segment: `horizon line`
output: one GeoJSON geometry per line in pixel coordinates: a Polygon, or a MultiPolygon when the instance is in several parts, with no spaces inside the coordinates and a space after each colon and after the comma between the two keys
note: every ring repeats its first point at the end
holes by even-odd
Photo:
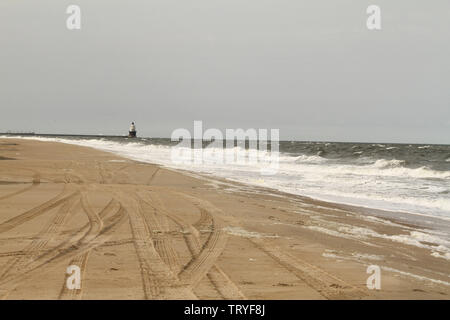
{"type": "MultiPolygon", "coordinates": [[[[0,132],[0,139],[2,135],[11,136],[36,136],[63,137],[91,137],[114,138],[141,139],[171,139],[171,137],[162,137],[152,136],[154,137],[143,136],[134,138],[130,138],[126,135],[99,134],[77,134],[71,133],[67,134],[55,133],[47,133],[25,132],[20,133],[10,132],[0,132]]],[[[307,140],[285,139],[280,139],[279,142],[302,142],[331,143],[344,143],[367,144],[387,144],[410,145],[441,145],[446,146],[450,145],[450,143],[434,143],[412,142],[385,142],[377,141],[373,142],[363,141],[343,141],[321,140],[307,140]]],[[[225,141],[225,138],[220,140],[225,141]]]]}

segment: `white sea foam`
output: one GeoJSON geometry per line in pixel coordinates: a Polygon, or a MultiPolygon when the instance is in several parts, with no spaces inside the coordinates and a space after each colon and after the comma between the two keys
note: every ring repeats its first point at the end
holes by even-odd
{"type": "Polygon", "coordinates": [[[276,235],[270,234],[266,234],[248,231],[243,229],[239,227],[233,227],[230,226],[223,228],[223,232],[224,231],[231,235],[249,238],[278,238],[278,236],[276,235]]]}
{"type": "Polygon", "coordinates": [[[306,228],[310,229],[311,230],[316,231],[329,235],[336,237],[348,239],[353,239],[358,240],[356,239],[361,239],[361,237],[356,237],[353,235],[348,234],[331,229],[319,226],[307,226],[306,228]]]}
{"type": "Polygon", "coordinates": [[[445,281],[434,279],[422,276],[421,276],[407,272],[392,268],[388,267],[383,267],[382,265],[381,269],[392,272],[401,274],[401,275],[417,279],[418,280],[424,281],[428,281],[433,283],[438,284],[449,286],[450,286],[450,283],[445,281]]]}
{"type": "Polygon", "coordinates": [[[357,259],[360,260],[368,260],[377,261],[381,261],[385,258],[383,256],[371,254],[361,253],[352,253],[352,256],[357,259]]]}
{"type": "MultiPolygon", "coordinates": [[[[370,260],[379,261],[384,260],[382,256],[364,254],[354,253],[350,256],[339,255],[332,251],[326,250],[326,252],[322,253],[323,257],[332,259],[341,260],[370,260]]],[[[419,275],[389,267],[381,266],[382,270],[395,273],[418,280],[423,281],[430,282],[441,285],[450,286],[450,283],[446,281],[431,278],[419,275]]]]}
{"type": "Polygon", "coordinates": [[[291,163],[289,162],[302,163],[315,163],[319,164],[327,161],[326,160],[326,159],[322,157],[315,155],[309,156],[305,155],[295,156],[297,157],[287,156],[282,156],[281,154],[280,159],[279,157],[280,162],[284,162],[291,163]]]}
{"type": "Polygon", "coordinates": [[[322,252],[322,256],[328,258],[332,258],[340,260],[355,260],[359,261],[361,260],[382,261],[384,258],[384,256],[376,255],[372,254],[362,253],[355,252],[351,253],[351,256],[338,255],[336,251],[327,249],[323,254],[322,252]]]}
{"type": "MultiPolygon", "coordinates": [[[[316,231],[337,237],[361,241],[367,240],[370,238],[376,238],[383,239],[429,250],[431,255],[431,256],[442,259],[450,260],[450,242],[441,237],[428,233],[417,231],[413,231],[408,234],[391,235],[381,234],[368,228],[357,227],[348,225],[336,224],[337,230],[331,227],[327,228],[320,226],[307,226],[308,229],[316,231]]],[[[372,242],[364,242],[368,244],[372,242]]]]}
{"type": "Polygon", "coordinates": [[[357,240],[366,240],[369,238],[375,238],[384,239],[429,250],[431,255],[435,257],[450,260],[450,241],[438,236],[432,234],[419,231],[411,231],[407,234],[388,235],[379,233],[371,229],[362,227],[356,227],[354,226],[335,223],[336,230],[330,228],[326,228],[322,226],[307,226],[308,229],[313,230],[333,236],[343,238],[357,240]]]}
{"type": "Polygon", "coordinates": [[[450,253],[445,253],[441,254],[441,253],[434,251],[436,252],[432,252],[431,255],[438,258],[442,258],[450,261],[450,253]]]}
{"type": "Polygon", "coordinates": [[[384,169],[385,168],[391,168],[402,167],[405,163],[405,161],[403,160],[398,160],[394,159],[392,160],[378,159],[373,165],[373,167],[384,169]]]}

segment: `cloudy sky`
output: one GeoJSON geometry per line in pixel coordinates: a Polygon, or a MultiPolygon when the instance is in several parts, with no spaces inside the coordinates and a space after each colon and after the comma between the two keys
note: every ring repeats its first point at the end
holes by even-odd
{"type": "Polygon", "coordinates": [[[203,120],[205,128],[279,128],[282,139],[348,141],[450,143],[450,0],[326,0],[148,0],[144,1],[130,0],[1,0],[0,8],[0,131],[19,130],[47,133],[125,134],[131,121],[136,120],[140,136],[169,137],[173,130],[180,127],[191,129],[195,120],[203,120]],[[382,31],[369,31],[366,27],[366,9],[371,3],[381,6],[382,31]],[[82,30],[69,31],[66,27],[66,8],[71,4],[80,5],[82,12],[82,30]]]}

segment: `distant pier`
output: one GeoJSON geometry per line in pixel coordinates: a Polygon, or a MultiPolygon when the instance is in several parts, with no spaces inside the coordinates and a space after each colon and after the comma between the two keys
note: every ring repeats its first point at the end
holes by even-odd
{"type": "Polygon", "coordinates": [[[126,135],[98,135],[88,134],[50,134],[46,133],[24,132],[6,132],[4,133],[0,133],[0,136],[26,136],[47,137],[72,137],[93,138],[128,138],[128,136],[126,135]]]}

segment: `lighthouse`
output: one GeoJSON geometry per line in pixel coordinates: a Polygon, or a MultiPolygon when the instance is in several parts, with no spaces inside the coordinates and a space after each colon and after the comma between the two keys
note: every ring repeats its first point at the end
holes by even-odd
{"type": "Polygon", "coordinates": [[[136,138],[136,132],[137,134],[135,124],[133,121],[130,126],[128,137],[131,138],[136,138]]]}

